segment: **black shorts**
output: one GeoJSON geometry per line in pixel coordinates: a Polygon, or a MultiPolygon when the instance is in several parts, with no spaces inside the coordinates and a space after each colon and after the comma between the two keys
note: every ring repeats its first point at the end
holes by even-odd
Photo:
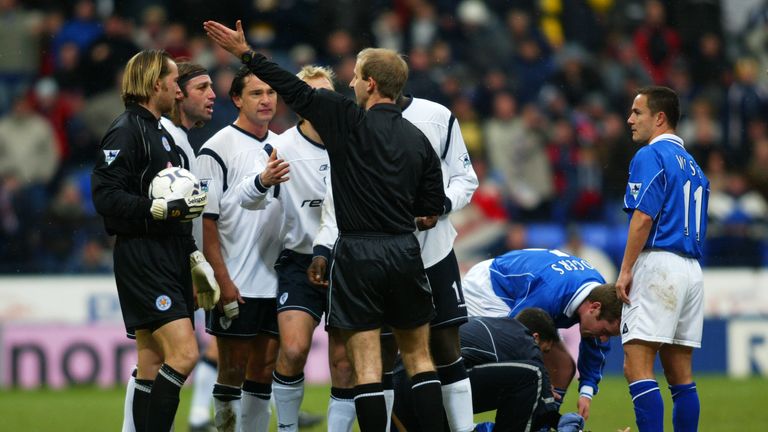
{"type": "Polygon", "coordinates": [[[245,303],[239,305],[239,316],[233,320],[228,319],[217,307],[206,313],[206,332],[214,336],[244,338],[249,338],[261,335],[278,336],[278,330],[276,312],[276,298],[244,298],[245,303]]]}
{"type": "Polygon", "coordinates": [[[128,337],[135,336],[135,331],[141,329],[155,330],[165,324],[178,319],[189,318],[193,322],[194,303],[188,251],[189,239],[179,236],[117,236],[114,251],[114,271],[121,309],[128,337]]]}
{"type": "Polygon", "coordinates": [[[280,255],[274,266],[278,276],[277,307],[277,313],[288,310],[297,310],[306,312],[319,322],[323,314],[327,309],[327,291],[313,286],[309,281],[306,272],[312,261],[313,256],[309,254],[301,254],[285,249],[280,255]]]}
{"type": "MultiPolygon", "coordinates": [[[[455,253],[452,249],[449,254],[439,262],[425,270],[432,290],[433,300],[436,311],[436,315],[430,323],[430,327],[434,329],[459,326],[467,321],[467,311],[461,284],[461,277],[455,253]]],[[[382,329],[382,336],[391,336],[391,329],[386,327],[382,329]]]]}
{"type": "Polygon", "coordinates": [[[342,234],[335,245],[330,275],[328,326],[348,330],[368,330],[378,328],[385,324],[398,329],[411,329],[430,322],[435,315],[430,286],[423,268],[418,241],[413,234],[385,235],[342,234]]]}

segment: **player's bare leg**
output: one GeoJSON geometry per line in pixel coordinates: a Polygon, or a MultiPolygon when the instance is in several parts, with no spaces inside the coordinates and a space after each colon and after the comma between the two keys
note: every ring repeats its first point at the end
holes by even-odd
{"type": "Polygon", "coordinates": [[[432,328],[430,332],[430,348],[441,383],[442,399],[451,431],[458,432],[468,432],[474,429],[471,386],[462,360],[459,338],[459,326],[450,326],[439,328],[432,328]]]}
{"type": "Polygon", "coordinates": [[[663,431],[663,418],[664,414],[663,401],[653,371],[654,362],[660,343],[632,340],[624,343],[624,374],[628,383],[634,406],[637,426],[640,432],[650,432],[663,431]]]}
{"type": "Polygon", "coordinates": [[[698,431],[698,426],[700,410],[700,403],[692,371],[692,348],[686,346],[666,344],[661,347],[659,352],[661,361],[673,400],[673,425],[676,432],[698,431]]]}
{"type": "Polygon", "coordinates": [[[246,368],[245,380],[242,386],[242,393],[240,430],[258,432],[268,432],[271,415],[270,403],[273,374],[275,367],[279,343],[276,337],[265,335],[258,335],[249,342],[249,355],[246,368]]]}
{"type": "Polygon", "coordinates": [[[152,335],[161,347],[164,362],[158,372],[152,388],[147,416],[147,432],[167,432],[172,426],[179,403],[179,394],[188,374],[192,371],[199,355],[197,342],[191,320],[187,318],[181,318],[165,324],[153,332],[152,335]]]}
{"type": "Polygon", "coordinates": [[[429,323],[413,329],[392,329],[406,370],[411,380],[414,404],[422,431],[442,431],[444,424],[444,413],[439,379],[429,351],[429,323]]]}
{"type": "Polygon", "coordinates": [[[328,406],[327,416],[328,422],[327,426],[329,431],[340,432],[351,432],[356,416],[354,397],[354,386],[355,382],[354,371],[351,361],[348,356],[344,340],[338,329],[330,328],[328,332],[328,350],[331,381],[331,394],[328,406]]]}
{"type": "Polygon", "coordinates": [[[347,352],[355,372],[355,403],[359,426],[362,432],[372,431],[381,432],[386,426],[386,409],[381,381],[382,371],[381,363],[380,328],[358,332],[348,331],[341,331],[346,341],[347,352]]]}
{"type": "Polygon", "coordinates": [[[217,382],[214,387],[213,393],[214,397],[214,423],[219,431],[239,431],[241,404],[241,387],[245,377],[245,371],[250,351],[250,340],[230,337],[217,337],[219,356],[219,362],[217,382]]]}
{"type": "Polygon", "coordinates": [[[274,380],[273,389],[278,419],[281,431],[293,432],[298,430],[298,423],[299,411],[304,395],[304,376],[303,371],[311,345],[314,330],[318,323],[310,314],[297,310],[284,310],[277,315],[280,337],[280,347],[274,372],[274,380]]]}

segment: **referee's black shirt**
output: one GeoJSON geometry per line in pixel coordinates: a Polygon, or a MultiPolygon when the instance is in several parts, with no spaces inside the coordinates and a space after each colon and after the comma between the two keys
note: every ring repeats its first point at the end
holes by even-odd
{"type": "Polygon", "coordinates": [[[315,90],[292,74],[282,69],[258,53],[248,65],[251,71],[283,97],[284,101],[301,116],[309,120],[318,132],[328,150],[331,166],[331,173],[337,223],[340,233],[376,233],[395,234],[410,233],[415,230],[414,217],[439,215],[443,213],[445,198],[439,159],[426,137],[413,125],[402,117],[402,111],[396,104],[377,104],[366,111],[354,101],[338,93],[322,89],[315,90]]]}

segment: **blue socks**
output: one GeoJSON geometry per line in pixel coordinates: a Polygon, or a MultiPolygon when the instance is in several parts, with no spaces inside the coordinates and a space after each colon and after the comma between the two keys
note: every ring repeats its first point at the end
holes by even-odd
{"type": "Polygon", "coordinates": [[[668,386],[672,394],[673,404],[673,424],[675,432],[693,432],[697,431],[700,411],[700,405],[695,382],[687,384],[668,386]]]}
{"type": "Polygon", "coordinates": [[[635,412],[636,420],[639,432],[663,432],[663,425],[664,411],[663,402],[657,382],[652,379],[646,379],[633,382],[629,384],[629,390],[632,397],[635,412]]]}

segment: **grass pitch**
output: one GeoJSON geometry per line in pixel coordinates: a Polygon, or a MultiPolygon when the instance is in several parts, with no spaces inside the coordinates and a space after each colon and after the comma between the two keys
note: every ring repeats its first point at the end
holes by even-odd
{"type": "MultiPolygon", "coordinates": [[[[29,432],[46,431],[66,432],[97,431],[119,431],[122,419],[124,389],[75,388],[61,391],[47,390],[24,391],[20,390],[0,390],[0,430],[29,432]]],[[[720,376],[700,376],[696,381],[702,404],[700,431],[715,431],[762,432],[768,430],[768,409],[766,409],[768,382],[765,378],[757,377],[736,380],[720,376]]],[[[611,376],[602,381],[600,394],[593,400],[591,416],[586,429],[595,432],[615,431],[628,426],[635,432],[634,416],[630,398],[623,377],[611,376]]],[[[315,413],[325,413],[329,391],[328,386],[307,386],[303,409],[315,413]]],[[[185,388],[177,418],[175,431],[187,432],[187,415],[191,393],[185,388]]],[[[575,411],[576,384],[572,384],[561,412],[575,411]]],[[[669,391],[662,389],[666,412],[666,430],[671,430],[671,401],[669,391]]],[[[476,416],[477,421],[493,419],[492,412],[476,416]]],[[[307,431],[316,432],[327,430],[324,423],[307,431]]],[[[665,380],[659,378],[660,387],[666,387],[665,380]]]]}

